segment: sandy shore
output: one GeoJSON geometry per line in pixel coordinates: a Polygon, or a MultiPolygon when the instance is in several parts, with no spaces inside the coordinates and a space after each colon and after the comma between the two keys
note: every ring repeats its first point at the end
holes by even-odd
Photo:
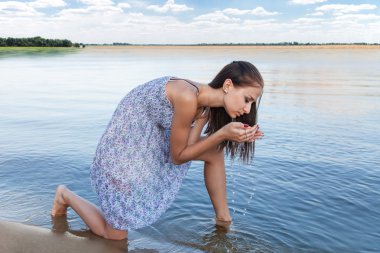
{"type": "MultiPolygon", "coordinates": [[[[105,253],[128,252],[127,244],[127,240],[117,241],[106,240],[98,237],[92,234],[88,231],[81,232],[77,232],[77,235],[64,229],[62,230],[58,229],[54,230],[11,222],[5,221],[0,221],[0,252],[3,253],[71,253],[85,252],[92,253],[105,253]]],[[[157,252],[150,250],[132,250],[131,252],[157,252]]]]}

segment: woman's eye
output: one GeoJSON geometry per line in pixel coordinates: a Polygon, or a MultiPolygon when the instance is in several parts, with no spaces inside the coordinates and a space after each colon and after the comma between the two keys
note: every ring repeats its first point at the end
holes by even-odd
{"type": "Polygon", "coordinates": [[[245,97],[245,103],[254,103],[255,101],[255,99],[250,97],[245,97]]]}

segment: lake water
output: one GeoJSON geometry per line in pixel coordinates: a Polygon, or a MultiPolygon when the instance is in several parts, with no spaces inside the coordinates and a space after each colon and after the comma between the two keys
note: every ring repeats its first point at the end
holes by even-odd
{"type": "Polygon", "coordinates": [[[54,50],[6,52],[0,50],[0,218],[55,229],[62,229],[90,236],[85,225],[74,212],[69,211],[67,220],[51,220],[50,211],[55,188],[59,184],[65,184],[80,195],[96,203],[96,198],[90,187],[89,168],[98,141],[120,99],[135,86],[160,76],[171,75],[206,83],[226,64],[234,60],[248,60],[256,65],[264,77],[266,85],[259,112],[259,123],[266,136],[257,142],[254,163],[247,166],[238,161],[226,161],[228,197],[233,223],[228,230],[216,227],[213,220],[213,209],[203,182],[203,163],[194,161],[175,201],[168,211],[154,225],[129,233],[128,250],[148,249],[155,252],[380,252],[380,49],[318,49],[231,47],[123,47],[114,49],[88,47],[80,50],[54,50]]]}

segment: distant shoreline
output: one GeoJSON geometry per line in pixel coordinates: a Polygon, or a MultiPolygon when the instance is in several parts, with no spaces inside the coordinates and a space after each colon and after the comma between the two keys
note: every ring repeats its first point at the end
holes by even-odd
{"type": "Polygon", "coordinates": [[[244,45],[234,44],[230,45],[228,44],[224,45],[223,44],[219,45],[86,45],[87,49],[94,48],[109,49],[132,48],[257,48],[257,49],[261,48],[276,49],[274,48],[283,49],[380,49],[380,45],[355,45],[351,44],[343,45],[244,45]]]}
{"type": "Polygon", "coordinates": [[[4,38],[0,37],[0,48],[7,48],[9,49],[13,47],[24,48],[30,47],[35,48],[45,47],[47,48],[58,47],[56,48],[68,47],[83,48],[87,46],[92,47],[99,47],[106,48],[110,47],[114,48],[127,47],[195,47],[235,47],[274,48],[332,48],[336,49],[343,48],[347,48],[351,49],[358,48],[380,48],[380,43],[354,42],[349,43],[345,42],[328,42],[324,43],[288,41],[278,42],[269,42],[263,43],[259,42],[237,43],[183,43],[179,44],[173,43],[172,44],[166,43],[141,43],[143,44],[135,43],[118,42],[108,43],[74,43],[67,39],[47,39],[39,36],[24,38],[11,38],[13,37],[4,38]]]}
{"type": "Polygon", "coordinates": [[[19,47],[8,47],[6,46],[0,47],[0,52],[13,51],[36,50],[46,49],[47,50],[71,50],[102,49],[110,50],[127,49],[144,49],[142,48],[151,49],[171,49],[169,48],[178,49],[198,49],[203,48],[216,49],[220,48],[247,49],[308,49],[380,49],[380,45],[351,45],[346,45],[85,45],[85,48],[65,47],[19,47]]]}

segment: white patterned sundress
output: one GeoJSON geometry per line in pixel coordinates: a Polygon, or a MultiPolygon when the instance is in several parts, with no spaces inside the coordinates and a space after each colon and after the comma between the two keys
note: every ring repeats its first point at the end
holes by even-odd
{"type": "Polygon", "coordinates": [[[137,229],[154,223],[168,208],[173,201],[190,166],[191,162],[175,165],[171,158],[169,147],[171,125],[173,113],[173,107],[167,98],[165,87],[171,77],[167,76],[152,80],[135,88],[124,97],[117,107],[106,129],[99,142],[90,170],[91,184],[98,197],[100,206],[106,220],[113,228],[121,230],[137,229]]]}

